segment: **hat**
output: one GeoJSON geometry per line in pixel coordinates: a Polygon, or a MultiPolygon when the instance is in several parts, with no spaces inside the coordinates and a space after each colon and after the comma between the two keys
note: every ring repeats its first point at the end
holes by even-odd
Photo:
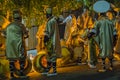
{"type": "Polygon", "coordinates": [[[48,14],[52,14],[52,8],[48,7],[46,10],[47,15],[48,14]]]}
{"type": "Polygon", "coordinates": [[[110,8],[110,3],[109,3],[106,1],[103,0],[95,2],[93,6],[93,10],[98,13],[103,13],[107,12],[110,8]]]}
{"type": "Polygon", "coordinates": [[[21,11],[19,10],[14,10],[13,13],[13,17],[14,19],[21,18],[21,11]]]}

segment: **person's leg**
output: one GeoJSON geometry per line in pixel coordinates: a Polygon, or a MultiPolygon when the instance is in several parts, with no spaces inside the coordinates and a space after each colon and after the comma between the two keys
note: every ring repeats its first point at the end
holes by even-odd
{"type": "Polygon", "coordinates": [[[25,64],[25,59],[21,60],[19,60],[20,67],[19,74],[20,72],[19,79],[22,80],[29,80],[29,76],[26,76],[25,72],[24,74],[25,64]]]}
{"type": "Polygon", "coordinates": [[[53,73],[57,73],[56,62],[57,61],[53,62],[52,63],[53,69],[53,73]]]}
{"type": "Polygon", "coordinates": [[[20,76],[25,76],[24,72],[25,60],[21,60],[19,61],[20,67],[20,76]]]}
{"type": "Polygon", "coordinates": [[[53,76],[57,75],[57,67],[56,62],[57,58],[55,53],[54,52],[51,56],[50,61],[52,63],[53,71],[52,73],[48,73],[47,76],[53,76]]]}
{"type": "MultiPolygon", "coordinates": [[[[52,65],[51,61],[50,60],[50,55],[46,55],[47,61],[47,66],[43,71],[41,74],[44,75],[48,74],[48,72],[49,72],[52,65]]],[[[49,52],[48,54],[50,54],[49,52]]]]}
{"type": "Polygon", "coordinates": [[[47,75],[50,70],[51,66],[51,62],[48,61],[47,64],[47,66],[41,74],[43,75],[47,75]]]}
{"type": "Polygon", "coordinates": [[[113,59],[111,59],[113,58],[109,59],[110,63],[109,71],[110,69],[112,72],[113,68],[113,59]]]}
{"type": "Polygon", "coordinates": [[[9,62],[10,74],[11,79],[15,77],[14,75],[15,67],[14,62],[16,61],[10,60],[9,62]]]}
{"type": "Polygon", "coordinates": [[[106,71],[105,62],[105,58],[102,58],[102,68],[97,71],[101,72],[105,72],[106,71]]]}
{"type": "Polygon", "coordinates": [[[53,76],[57,75],[57,71],[56,62],[52,62],[53,72],[52,73],[48,73],[47,76],[53,76]]]}
{"type": "Polygon", "coordinates": [[[96,49],[95,42],[93,38],[92,37],[89,41],[88,52],[89,50],[88,55],[88,66],[91,68],[96,68],[96,64],[97,60],[96,57],[97,59],[96,54],[96,49]]]}

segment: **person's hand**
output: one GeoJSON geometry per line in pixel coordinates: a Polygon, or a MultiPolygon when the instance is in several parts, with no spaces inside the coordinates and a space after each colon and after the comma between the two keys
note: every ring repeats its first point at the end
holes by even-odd
{"type": "Polygon", "coordinates": [[[95,33],[92,32],[88,34],[88,39],[92,38],[92,37],[95,33]]]}
{"type": "Polygon", "coordinates": [[[44,37],[44,43],[48,42],[49,40],[49,38],[46,34],[44,37]]]}

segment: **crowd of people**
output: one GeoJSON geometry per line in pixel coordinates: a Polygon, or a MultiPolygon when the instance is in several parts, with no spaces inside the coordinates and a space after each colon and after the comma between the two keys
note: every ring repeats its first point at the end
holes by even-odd
{"type": "MultiPolygon", "coordinates": [[[[102,61],[101,64],[102,65],[101,69],[97,70],[100,72],[105,72],[107,69],[105,62],[106,64],[106,59],[108,59],[110,63],[109,70],[113,70],[113,60],[114,58],[113,53],[117,52],[117,49],[120,47],[116,47],[117,41],[119,37],[118,33],[119,33],[118,29],[119,25],[118,26],[120,20],[118,12],[114,11],[111,7],[109,10],[107,10],[104,12],[97,13],[93,11],[90,11],[88,7],[84,7],[82,11],[83,11],[82,14],[77,15],[77,16],[71,12],[66,12],[68,13],[66,17],[64,14],[64,13],[57,17],[56,16],[52,17],[56,20],[54,23],[48,21],[52,18],[48,19],[46,26],[47,25],[48,27],[48,22],[49,24],[49,28],[47,27],[45,29],[45,33],[48,35],[44,37],[43,36],[45,45],[47,41],[49,44],[49,40],[52,40],[51,43],[52,43],[51,45],[55,46],[55,41],[51,39],[49,38],[53,38],[52,35],[57,37],[60,36],[60,38],[61,48],[59,46],[59,50],[61,49],[61,56],[62,60],[60,61],[61,65],[62,66],[74,62],[78,64],[79,65],[83,64],[87,64],[90,68],[94,68],[98,67],[96,66],[100,59],[102,61]],[[53,34],[56,29],[60,28],[58,29],[60,30],[56,32],[60,34],[57,36],[53,34]],[[57,28],[55,26],[56,24],[57,28]],[[46,31],[47,30],[49,31],[46,31]]],[[[56,75],[56,68],[55,71],[53,68],[53,73],[55,72],[53,75],[56,75]]],[[[53,54],[51,55],[50,53],[50,56],[54,55],[55,52],[50,52],[53,54]]],[[[49,46],[50,50],[51,51],[50,44],[49,46]]],[[[54,67],[55,66],[51,64],[51,66],[52,66],[54,67]]],[[[54,46],[53,49],[55,49],[56,50],[54,46]]],[[[48,68],[50,67],[48,64],[48,68]]],[[[47,70],[47,74],[49,73],[47,70]]],[[[42,36],[44,34],[43,32],[42,36]]],[[[58,51],[57,55],[59,53],[58,51]]],[[[52,56],[54,57],[53,59],[56,57],[52,56]]],[[[48,62],[51,60],[47,59],[49,60],[48,62]]],[[[56,63],[56,58],[55,61],[56,63]]],[[[45,73],[46,75],[46,70],[45,73]]],[[[51,12],[52,14],[52,11],[51,12]]],[[[43,31],[44,33],[44,30],[43,31]]],[[[49,54],[49,51],[48,52],[49,54]]],[[[44,75],[44,72],[43,73],[44,75]]]]}
{"type": "MultiPolygon", "coordinates": [[[[59,51],[61,49],[61,58],[60,65],[63,66],[70,63],[76,63],[79,65],[83,64],[87,64],[90,68],[96,68],[97,63],[101,61],[101,68],[97,71],[101,72],[105,72],[107,69],[112,70],[113,70],[113,65],[114,53],[119,53],[119,27],[120,22],[119,11],[115,11],[113,7],[110,6],[113,4],[105,4],[109,6],[109,9],[106,9],[102,7],[100,8],[103,8],[103,12],[102,10],[97,12],[98,11],[90,11],[88,7],[84,7],[81,14],[77,15],[71,12],[72,11],[66,12],[64,12],[59,16],[58,17],[54,16],[54,17],[56,21],[53,23],[49,21],[52,18],[48,19],[48,20],[46,24],[43,24],[48,26],[48,22],[49,24],[49,29],[48,27],[44,28],[42,36],[44,33],[44,29],[47,36],[43,37],[45,45],[43,46],[46,46],[46,42],[48,43],[50,42],[48,41],[53,40],[51,42],[54,47],[52,48],[56,50],[55,48],[55,44],[56,42],[54,41],[52,36],[53,35],[57,37],[59,37],[53,34],[55,30],[59,28],[59,31],[56,32],[59,33],[60,38],[61,48],[59,47],[59,51]],[[111,66],[107,67],[106,60],[108,60],[110,65],[111,66]],[[68,13],[67,14],[67,15],[64,14],[68,13]],[[57,28],[55,26],[56,24],[57,28]],[[117,48],[116,46],[117,43],[117,48]],[[51,38],[53,39],[49,39],[51,38]]],[[[52,53],[57,53],[55,52],[51,52],[51,50],[50,45],[48,46],[50,49],[48,52],[49,54],[49,51],[53,54],[50,56],[55,55],[52,53]]],[[[56,69],[54,70],[53,68],[53,75],[57,75],[56,74],[56,69]],[[55,74],[54,73],[55,71],[55,74]]],[[[56,60],[54,56],[53,56],[55,60],[56,63],[56,60]]],[[[51,10],[51,14],[52,16],[52,12],[51,10]]],[[[37,37],[38,39],[38,35],[37,33],[37,37]]],[[[53,65],[51,64],[51,66],[55,66],[53,65]]],[[[48,68],[50,67],[48,64],[48,68]]],[[[47,70],[47,74],[49,73],[47,70]]],[[[40,32],[40,31],[41,30],[37,31],[40,32]]],[[[47,59],[49,60],[48,62],[51,60],[47,59]]],[[[46,75],[46,70],[45,73],[46,75]]],[[[44,75],[44,72],[43,73],[44,75]]]]}
{"type": "MultiPolygon", "coordinates": [[[[97,62],[98,64],[98,59],[101,59],[101,63],[102,68],[97,71],[101,72],[105,72],[107,70],[106,63],[106,59],[108,59],[110,64],[109,69],[109,70],[113,70],[113,60],[114,58],[113,53],[117,52],[117,51],[119,47],[116,47],[116,45],[119,40],[119,36],[120,18],[118,12],[116,12],[110,7],[105,11],[97,13],[94,12],[95,11],[90,11],[88,7],[84,7],[82,11],[83,11],[82,14],[77,15],[77,16],[71,12],[69,12],[67,16],[64,16],[64,14],[61,14],[58,18],[57,16],[53,16],[51,7],[46,8],[46,19],[47,21],[40,27],[35,37],[39,39],[38,45],[39,45],[37,48],[38,52],[42,50],[40,49],[45,49],[47,52],[46,56],[47,58],[47,66],[45,70],[41,74],[49,76],[57,75],[57,58],[60,57],[63,59],[60,61],[61,65],[65,65],[68,63],[74,62],[78,64],[79,65],[83,64],[87,64],[90,68],[96,68],[97,62]],[[49,72],[52,66],[53,72],[51,73],[49,72]],[[93,17],[95,16],[96,13],[98,17],[93,17]],[[42,44],[40,41],[41,39],[43,42],[42,44]]],[[[8,25],[4,31],[2,31],[3,35],[6,39],[6,57],[9,61],[9,64],[11,80],[15,78],[14,74],[15,70],[15,64],[14,64],[18,59],[20,65],[20,69],[19,72],[21,77],[25,76],[24,72],[25,60],[27,55],[26,52],[25,44],[25,40],[28,36],[28,32],[25,27],[21,22],[22,18],[21,13],[19,10],[15,10],[14,12],[13,10],[13,22],[12,22],[8,25]]],[[[0,44],[0,47],[4,45],[0,44]]]]}
{"type": "MultiPolygon", "coordinates": [[[[65,41],[66,45],[66,46],[70,52],[72,56],[71,57],[72,60],[78,62],[78,64],[83,64],[87,63],[90,68],[96,68],[96,63],[97,65],[99,57],[102,61],[103,66],[102,70],[106,71],[105,66],[105,60],[107,57],[110,61],[111,66],[110,67],[111,71],[113,69],[112,66],[113,68],[112,62],[113,58],[113,54],[115,51],[114,49],[116,45],[118,37],[118,25],[115,24],[119,24],[119,17],[116,12],[112,9],[109,10],[105,12],[97,13],[96,12],[97,16],[98,17],[94,17],[95,12],[89,12],[91,11],[87,8],[84,8],[83,11],[84,12],[76,17],[75,15],[70,13],[63,21],[62,24],[66,23],[65,29],[64,36],[62,39],[65,41]]],[[[101,69],[100,70],[101,72],[101,69]]]]}

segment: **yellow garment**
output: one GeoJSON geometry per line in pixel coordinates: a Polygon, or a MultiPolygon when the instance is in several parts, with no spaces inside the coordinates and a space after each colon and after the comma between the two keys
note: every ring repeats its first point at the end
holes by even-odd
{"type": "Polygon", "coordinates": [[[40,26],[39,27],[38,31],[36,35],[36,37],[38,41],[37,46],[36,45],[37,52],[38,52],[44,48],[44,41],[43,43],[44,37],[44,32],[46,24],[46,22],[44,23],[40,26]]]}

